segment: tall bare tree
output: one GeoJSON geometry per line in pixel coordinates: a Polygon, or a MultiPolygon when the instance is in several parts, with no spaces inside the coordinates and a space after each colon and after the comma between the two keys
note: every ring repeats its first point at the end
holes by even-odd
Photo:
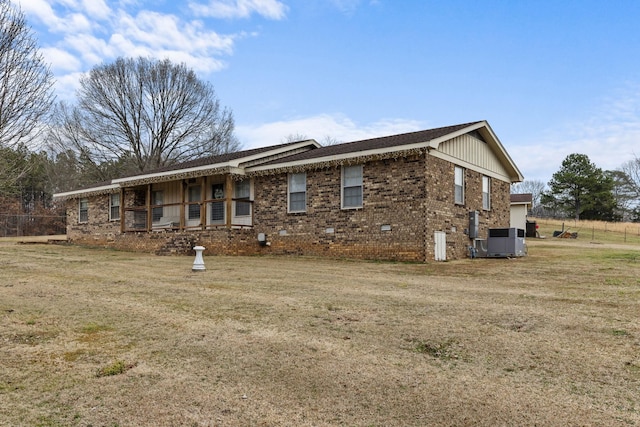
{"type": "Polygon", "coordinates": [[[627,175],[630,181],[630,184],[632,187],[637,204],[640,204],[640,157],[635,157],[634,159],[626,162],[622,165],[621,170],[623,172],[627,175]]]}
{"type": "Polygon", "coordinates": [[[114,172],[112,168],[104,168],[105,164],[118,165],[120,172],[142,172],[207,155],[219,154],[237,150],[240,144],[234,135],[234,119],[230,110],[222,108],[212,85],[197,78],[196,74],[183,64],[174,64],[169,59],[161,60],[140,57],[136,59],[119,58],[113,63],[96,66],[88,74],[81,78],[75,107],[59,103],[55,116],[51,137],[51,141],[63,150],[73,149],[78,156],[94,164],[96,169],[114,172]]]}
{"type": "Polygon", "coordinates": [[[53,92],[53,76],[39,51],[36,40],[30,28],[27,24],[23,13],[12,5],[9,0],[0,0],[0,147],[16,147],[22,144],[27,144],[37,137],[44,127],[42,121],[49,110],[54,99],[53,92]]]}

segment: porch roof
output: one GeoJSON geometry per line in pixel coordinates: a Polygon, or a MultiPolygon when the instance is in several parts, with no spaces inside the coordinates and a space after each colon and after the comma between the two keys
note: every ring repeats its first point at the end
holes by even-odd
{"type": "Polygon", "coordinates": [[[216,174],[224,174],[229,173],[239,175],[245,175],[245,167],[259,164],[279,158],[322,147],[314,139],[282,144],[205,157],[156,169],[145,173],[129,175],[70,191],[53,194],[54,199],[61,200],[111,193],[115,192],[120,188],[174,180],[216,174]]]}

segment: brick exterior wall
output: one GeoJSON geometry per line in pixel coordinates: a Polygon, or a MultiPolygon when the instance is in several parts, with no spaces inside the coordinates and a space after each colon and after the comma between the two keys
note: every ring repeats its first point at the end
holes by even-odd
{"type": "MultiPolygon", "coordinates": [[[[207,247],[205,254],[245,255],[262,254],[288,254],[423,262],[434,260],[434,231],[445,231],[447,238],[447,260],[468,257],[468,248],[471,242],[466,233],[469,210],[480,211],[479,237],[485,238],[489,227],[509,227],[509,183],[491,178],[491,211],[482,211],[482,174],[469,170],[465,170],[465,205],[454,204],[454,164],[423,152],[410,157],[367,162],[363,168],[363,207],[359,209],[341,209],[341,170],[339,166],[324,169],[307,171],[307,208],[305,213],[287,213],[287,173],[254,178],[253,228],[220,228],[202,231],[120,232],[120,221],[109,221],[109,195],[89,197],[89,220],[83,224],[78,223],[78,199],[67,202],[67,230],[70,241],[79,244],[161,254],[193,254],[192,247],[197,244],[207,247]],[[265,233],[270,246],[260,246],[257,240],[258,233],[265,233]]],[[[134,193],[127,192],[124,202],[129,207],[134,193]]]]}
{"type": "Polygon", "coordinates": [[[287,213],[287,173],[261,178],[255,182],[255,230],[266,234],[271,243],[270,252],[279,254],[322,255],[334,257],[420,261],[424,260],[424,244],[423,240],[424,218],[423,210],[424,192],[423,177],[424,159],[418,156],[408,159],[384,160],[367,163],[363,168],[363,207],[359,209],[341,209],[341,167],[307,172],[307,210],[303,213],[287,213]],[[382,226],[390,226],[390,231],[383,231],[382,226]]]}
{"type": "Polygon", "coordinates": [[[487,238],[488,228],[509,227],[509,203],[510,184],[497,179],[491,179],[490,192],[491,205],[488,211],[482,210],[482,174],[469,169],[465,170],[464,204],[460,205],[455,204],[454,193],[454,164],[433,156],[428,156],[426,167],[426,232],[425,236],[426,260],[433,260],[435,255],[435,247],[434,231],[446,231],[447,241],[447,259],[458,259],[468,256],[468,248],[471,242],[466,232],[469,226],[469,212],[475,210],[479,211],[479,238],[487,238]]]}

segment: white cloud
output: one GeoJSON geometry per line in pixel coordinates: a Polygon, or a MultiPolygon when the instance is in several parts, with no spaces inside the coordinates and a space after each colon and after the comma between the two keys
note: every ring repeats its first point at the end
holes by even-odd
{"type": "Polygon", "coordinates": [[[247,18],[256,13],[266,18],[277,20],[283,19],[286,16],[287,6],[281,2],[276,0],[211,0],[206,4],[190,2],[189,6],[197,15],[206,17],[227,18],[247,18]]]}
{"type": "MultiPolygon", "coordinates": [[[[250,35],[243,31],[232,34],[221,34],[206,27],[202,21],[187,16],[150,10],[152,2],[146,2],[123,0],[109,2],[104,0],[11,0],[21,7],[30,22],[37,23],[42,52],[58,80],[67,80],[67,72],[73,76],[86,71],[99,64],[108,63],[120,56],[132,57],[141,56],[163,59],[168,58],[176,62],[184,63],[198,73],[205,74],[217,71],[227,67],[223,57],[233,54],[236,41],[250,35]]],[[[274,17],[284,12],[285,6],[276,1],[255,1],[239,1],[237,7],[242,10],[274,17]]]]}
{"type": "Polygon", "coordinates": [[[44,0],[12,0],[12,2],[20,8],[22,12],[31,17],[35,18],[50,29],[58,27],[60,19],[57,16],[48,1],[44,0]]]}
{"type": "Polygon", "coordinates": [[[56,93],[59,100],[67,100],[72,99],[75,93],[79,86],[79,80],[83,73],[78,72],[66,74],[56,78],[56,93]]]}
{"type": "Polygon", "coordinates": [[[332,4],[343,13],[353,13],[357,9],[361,2],[361,0],[331,0],[332,4]]]}
{"type": "Polygon", "coordinates": [[[82,5],[87,14],[93,18],[98,19],[105,20],[110,17],[112,12],[108,5],[102,0],[82,0],[82,5]]]}
{"type": "Polygon", "coordinates": [[[199,21],[185,22],[173,15],[169,15],[148,11],[143,11],[134,17],[122,12],[116,29],[119,33],[128,38],[133,42],[155,49],[169,49],[189,52],[228,54],[232,53],[234,40],[233,36],[222,36],[213,31],[206,31],[199,21]]]}
{"type": "Polygon", "coordinates": [[[321,142],[327,137],[343,142],[348,142],[420,130],[425,128],[425,123],[413,120],[397,119],[387,119],[363,125],[359,125],[349,118],[341,114],[320,114],[314,116],[254,125],[245,125],[237,126],[236,133],[246,149],[268,146],[284,142],[288,135],[303,135],[321,142]]]}
{"type": "Polygon", "coordinates": [[[66,37],[61,45],[63,49],[70,51],[82,60],[83,64],[74,71],[84,71],[88,64],[92,66],[98,64],[113,56],[115,52],[113,50],[106,41],[90,34],[74,34],[66,37]]]}
{"type": "Polygon", "coordinates": [[[62,73],[77,70],[81,65],[79,60],[74,55],[63,49],[53,47],[51,48],[44,48],[40,50],[46,62],[50,65],[51,69],[54,73],[58,72],[62,73]]]}

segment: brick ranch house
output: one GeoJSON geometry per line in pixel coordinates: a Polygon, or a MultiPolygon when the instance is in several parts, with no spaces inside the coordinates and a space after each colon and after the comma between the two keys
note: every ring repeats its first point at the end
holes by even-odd
{"type": "Polygon", "coordinates": [[[114,179],[106,183],[54,195],[56,199],[66,201],[68,238],[72,243],[162,254],[190,254],[194,245],[206,246],[205,254],[288,254],[423,262],[435,259],[466,257],[472,240],[467,235],[470,211],[479,211],[479,237],[486,236],[488,228],[510,226],[510,184],[524,179],[486,120],[464,124],[322,147],[312,139],[203,158],[136,175],[114,179]]]}

